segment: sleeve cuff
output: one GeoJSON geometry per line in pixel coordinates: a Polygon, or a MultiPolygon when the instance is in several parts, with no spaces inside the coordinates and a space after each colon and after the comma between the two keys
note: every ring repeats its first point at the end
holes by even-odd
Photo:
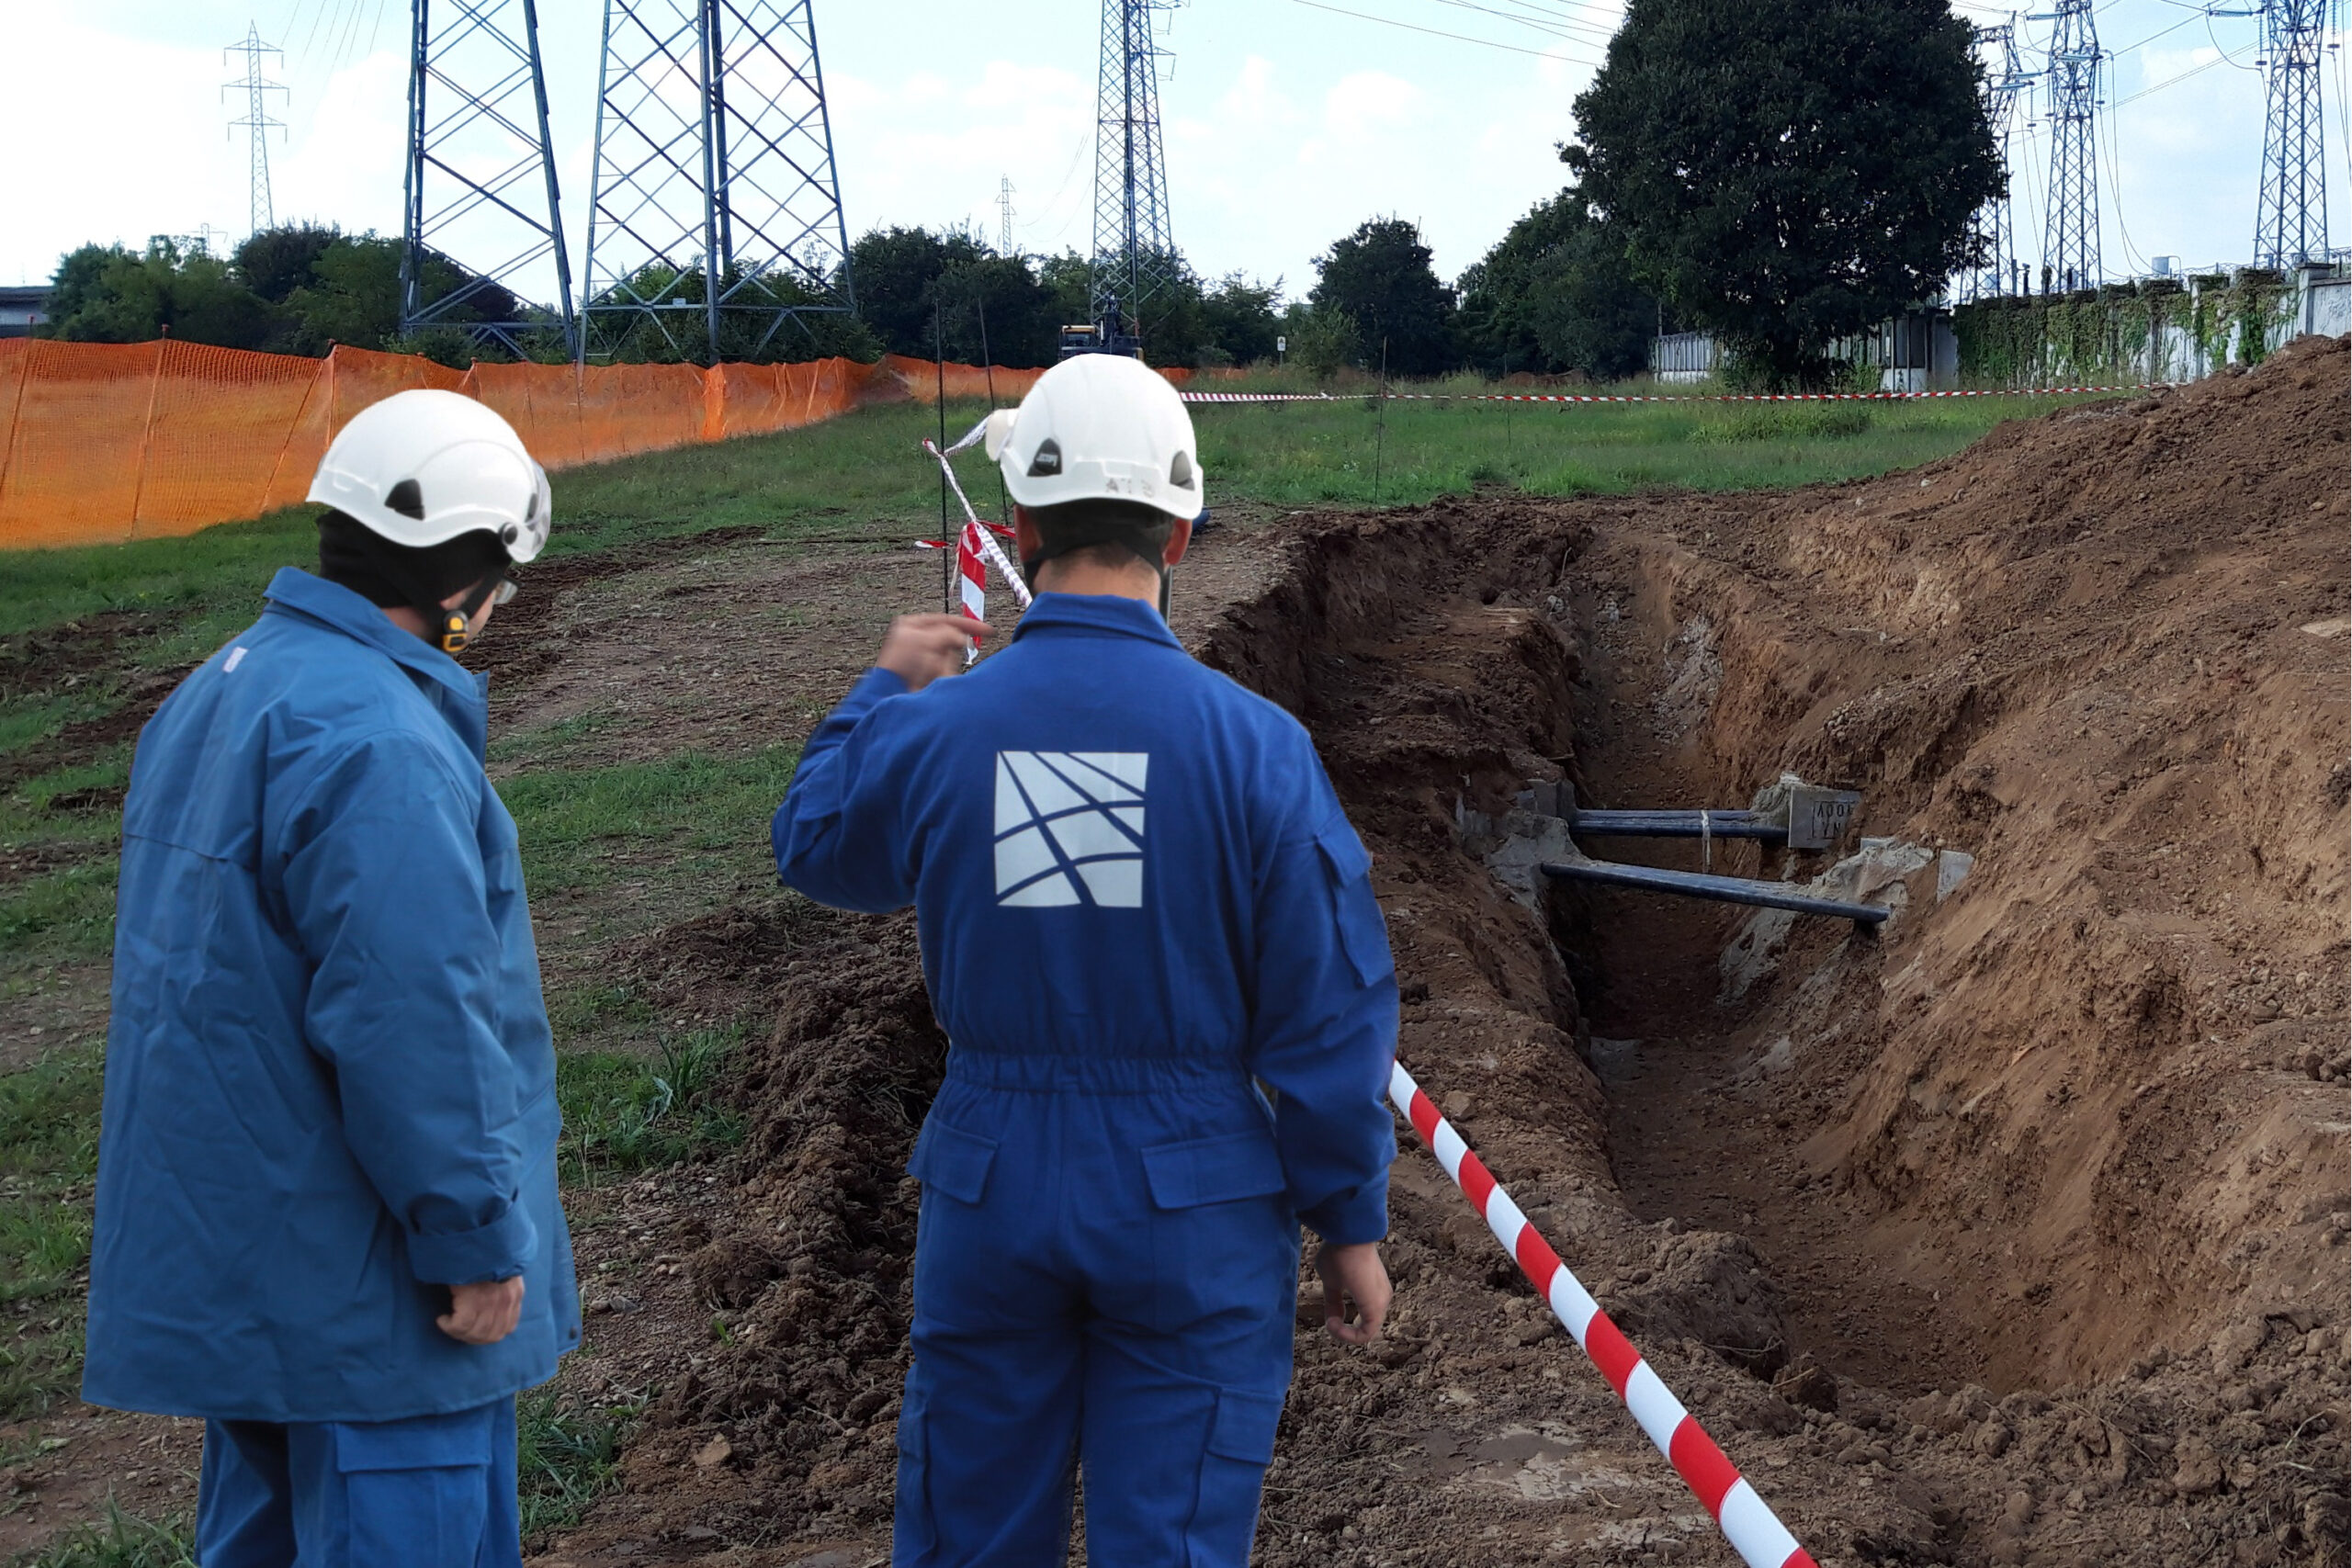
{"type": "Polygon", "coordinates": [[[1329,1198],[1299,1214],[1300,1220],[1329,1245],[1346,1246],[1383,1241],[1388,1234],[1389,1224],[1386,1201],[1388,1179],[1385,1169],[1376,1179],[1351,1191],[1329,1198]]]}
{"type": "Polygon", "coordinates": [[[441,1234],[412,1234],[406,1238],[412,1270],[420,1281],[448,1285],[476,1283],[521,1276],[536,1255],[537,1237],[528,1213],[520,1203],[514,1203],[496,1220],[469,1231],[441,1234]]]}

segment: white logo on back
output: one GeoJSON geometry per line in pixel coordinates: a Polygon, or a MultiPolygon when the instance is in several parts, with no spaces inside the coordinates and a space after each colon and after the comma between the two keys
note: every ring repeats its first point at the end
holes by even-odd
{"type": "Polygon", "coordinates": [[[1141,908],[1147,753],[1001,751],[998,754],[995,783],[994,866],[999,904],[1009,908],[1089,905],[1105,908],[1141,908]]]}

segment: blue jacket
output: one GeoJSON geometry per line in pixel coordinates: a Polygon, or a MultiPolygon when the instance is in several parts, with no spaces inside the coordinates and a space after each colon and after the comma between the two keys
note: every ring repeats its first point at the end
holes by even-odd
{"type": "Polygon", "coordinates": [[[872,912],[915,905],[932,1004],[956,1053],[1055,1058],[1111,1056],[1228,1066],[1277,1091],[1273,1141],[1295,1212],[1329,1242],[1362,1242],[1383,1237],[1394,1125],[1384,1097],[1396,1035],[1396,988],[1384,921],[1369,884],[1370,859],[1344,815],[1305,729],[1288,714],[1188,657],[1150,605],[1120,598],[1041,593],[1008,647],[971,671],[910,694],[898,676],[870,671],[809,739],[773,832],[782,878],[824,904],[872,912]]]}
{"type": "Polygon", "coordinates": [[[379,1421],[470,1408],[547,1379],[579,1336],[578,1299],[556,1181],[554,1058],[512,820],[484,773],[485,684],[348,590],[289,569],[276,576],[263,616],[175,690],[141,736],[125,810],[88,1316],[85,1396],[94,1404],[173,1415],[280,1422],[379,1421]],[[450,1283],[525,1278],[521,1324],[497,1346],[467,1347],[436,1329],[450,1283]]]}

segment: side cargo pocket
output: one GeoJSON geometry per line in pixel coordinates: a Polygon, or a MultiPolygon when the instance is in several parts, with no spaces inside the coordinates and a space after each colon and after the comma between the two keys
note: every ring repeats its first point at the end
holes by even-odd
{"type": "Polygon", "coordinates": [[[494,1468],[491,1446],[499,1426],[495,1405],[457,1413],[379,1424],[329,1423],[334,1465],[344,1495],[346,1568],[469,1568],[479,1560],[498,1561],[485,1539],[493,1516],[490,1493],[494,1468]]]}
{"type": "Polygon", "coordinates": [[[1232,1389],[1219,1389],[1201,1465],[1193,1515],[1185,1533],[1186,1568],[1248,1568],[1266,1468],[1271,1461],[1283,1404],[1282,1396],[1232,1389]]]}

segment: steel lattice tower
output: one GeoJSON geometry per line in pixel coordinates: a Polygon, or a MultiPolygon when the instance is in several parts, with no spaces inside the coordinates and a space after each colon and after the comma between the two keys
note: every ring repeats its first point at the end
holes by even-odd
{"type": "Polygon", "coordinates": [[[582,353],[610,354],[626,337],[650,329],[669,351],[686,357],[757,356],[787,321],[854,310],[854,295],[811,0],[606,0],[594,185],[592,196],[582,353]]]}
{"type": "Polygon", "coordinates": [[[1159,104],[1159,63],[1164,54],[1154,39],[1154,12],[1173,10],[1182,0],[1103,0],[1099,91],[1094,225],[1091,294],[1093,316],[1099,321],[1114,297],[1139,330],[1141,309],[1171,280],[1178,258],[1169,215],[1159,104]]]}
{"type": "MultiPolygon", "coordinates": [[[[2006,23],[1975,28],[1977,43],[1989,56],[1984,88],[1984,104],[1987,123],[1998,141],[2005,173],[2011,169],[2018,99],[2033,79],[2022,70],[2016,38],[2015,17],[2006,23]]],[[[1984,204],[1973,220],[1973,230],[1984,243],[1984,258],[1977,269],[1962,276],[1960,292],[1962,301],[2002,296],[2009,290],[2016,249],[2013,198],[2007,191],[1984,204]]]]}
{"type": "Polygon", "coordinates": [[[2255,237],[2254,263],[2258,267],[2290,270],[2306,262],[2326,258],[2325,171],[2321,65],[2327,0],[2264,0],[2263,16],[2267,107],[2263,166],[2255,237]]]}
{"type": "Polygon", "coordinates": [[[262,55],[282,51],[259,40],[257,24],[250,22],[247,39],[225,47],[224,56],[242,53],[247,58],[244,76],[224,85],[223,91],[243,90],[246,95],[246,117],[231,122],[230,130],[249,130],[251,166],[250,228],[255,233],[275,225],[266,134],[268,129],[284,129],[283,124],[266,115],[266,96],[269,91],[287,92],[283,86],[264,78],[261,68],[262,55]]]}
{"type": "Polygon", "coordinates": [[[526,334],[559,329],[569,346],[574,332],[571,273],[560,220],[558,177],[548,130],[548,103],[534,0],[413,0],[401,285],[401,332],[451,326],[521,356],[526,334]],[[546,282],[550,265],[557,296],[554,310],[527,308],[517,289],[546,282]]]}
{"type": "Polygon", "coordinates": [[[2100,58],[2091,0],[2056,0],[2046,72],[2050,85],[2052,141],[2043,261],[2050,287],[2062,292],[2096,287],[2101,279],[2100,237],[2095,120],[2100,58]]]}

